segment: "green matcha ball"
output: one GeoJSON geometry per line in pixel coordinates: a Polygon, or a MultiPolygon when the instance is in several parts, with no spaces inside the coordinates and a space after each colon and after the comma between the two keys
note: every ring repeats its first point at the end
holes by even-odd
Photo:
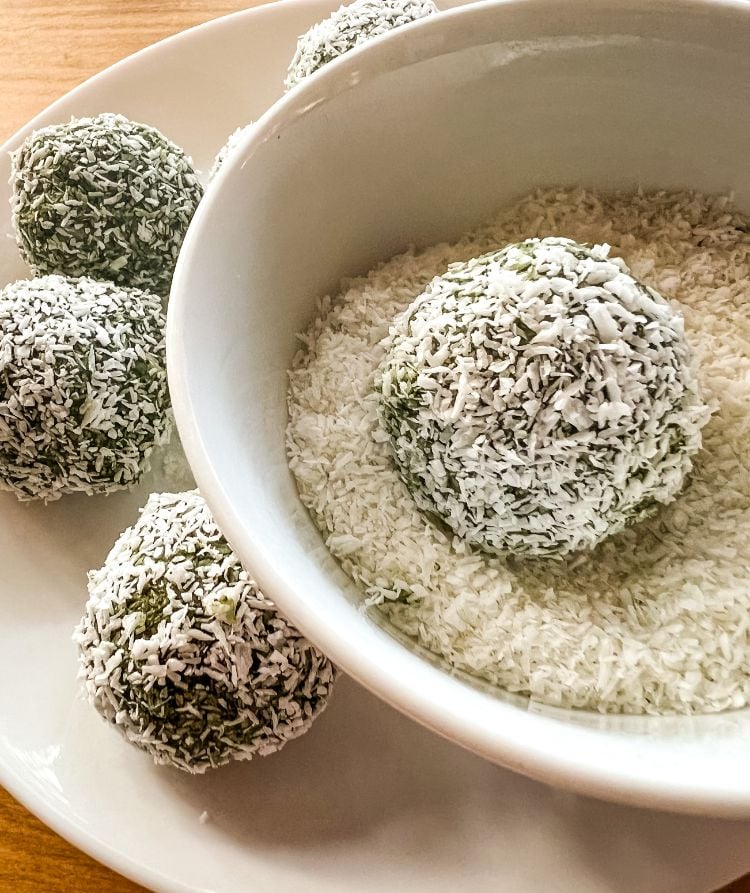
{"type": "Polygon", "coordinates": [[[104,114],[94,117],[77,119],[36,130],[12,155],[11,194],[12,218],[20,251],[35,274],[57,273],[69,276],[90,276],[167,295],[182,242],[203,190],[189,157],[155,128],[129,120],[121,115],[104,114]]]}
{"type": "Polygon", "coordinates": [[[80,672],[88,699],[104,718],[116,726],[129,742],[148,752],[156,762],[197,774],[234,760],[271,754],[305,732],[326,705],[337,672],[329,660],[292,625],[260,591],[217,528],[208,507],[196,490],[178,494],[152,494],[136,523],[119,537],[101,568],[89,574],[89,597],[84,616],[73,636],[79,650],[80,672]]]}
{"type": "Polygon", "coordinates": [[[419,507],[468,543],[487,553],[543,557],[587,549],[674,499],[685,483],[710,413],[701,398],[681,314],[661,296],[632,277],[623,261],[609,256],[609,246],[589,246],[553,237],[525,241],[450,267],[444,275],[436,277],[397,320],[390,333],[376,381],[380,417],[396,466],[419,507]]]}

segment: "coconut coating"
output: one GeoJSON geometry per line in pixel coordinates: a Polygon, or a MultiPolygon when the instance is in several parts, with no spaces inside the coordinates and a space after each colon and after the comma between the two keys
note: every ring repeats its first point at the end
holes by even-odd
{"type": "Polygon", "coordinates": [[[196,490],[178,494],[152,494],[136,523],[119,537],[101,569],[89,573],[89,596],[84,616],[73,636],[79,650],[80,671],[90,703],[134,745],[148,752],[158,764],[168,764],[196,774],[225,763],[272,753],[305,732],[326,705],[335,676],[334,666],[277,611],[248,575],[218,529],[205,502],[196,490]]]}
{"type": "Polygon", "coordinates": [[[85,278],[71,279],[54,275],[11,283],[0,291],[0,488],[13,491],[21,499],[41,498],[50,502],[67,492],[104,493],[133,486],[147,468],[151,450],[168,439],[171,421],[167,382],[164,332],[165,320],[161,299],[151,293],[85,278]]]}
{"type": "Polygon", "coordinates": [[[226,142],[219,151],[216,156],[209,174],[208,179],[209,184],[213,180],[224,163],[227,159],[236,149],[239,145],[242,139],[253,127],[253,121],[251,123],[238,128],[230,134],[226,142]]]}
{"type": "Polygon", "coordinates": [[[290,64],[284,86],[289,89],[333,59],[369,40],[400,26],[438,12],[432,0],[355,0],[355,2],[341,7],[327,18],[314,26],[299,38],[295,54],[290,64]]]}
{"type": "Polygon", "coordinates": [[[511,553],[526,556],[556,556],[595,546],[602,539],[647,516],[676,496],[690,471],[709,412],[701,399],[681,315],[662,297],[633,278],[622,260],[608,257],[608,245],[585,246],[562,238],[531,239],[450,267],[444,276],[436,277],[398,319],[385,343],[386,353],[376,376],[380,418],[400,473],[418,505],[472,545],[491,554],[511,553]]]}
{"type": "Polygon", "coordinates": [[[57,273],[72,276],[92,276],[124,285],[152,290],[161,295],[168,294],[180,247],[203,190],[189,157],[155,128],[109,113],[50,126],[33,132],[11,156],[12,218],[20,251],[34,274],[57,273]]]}

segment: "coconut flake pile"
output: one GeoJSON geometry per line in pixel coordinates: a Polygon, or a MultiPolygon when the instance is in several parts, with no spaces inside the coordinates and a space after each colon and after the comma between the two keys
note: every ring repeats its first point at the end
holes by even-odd
{"type": "Polygon", "coordinates": [[[135,525],[122,533],[101,568],[89,574],[89,598],[82,621],[73,634],[79,650],[80,672],[89,701],[105,719],[114,724],[130,742],[151,754],[155,761],[198,774],[227,762],[273,753],[306,731],[325,707],[336,674],[333,665],[279,613],[253,582],[219,531],[206,504],[197,491],[175,494],[152,494],[135,525]]]}
{"type": "Polygon", "coordinates": [[[692,466],[690,457],[701,448],[700,430],[710,416],[698,393],[681,317],[658,293],[634,280],[621,258],[609,257],[609,245],[584,246],[564,238],[530,239],[449,267],[397,319],[386,342],[386,355],[376,377],[382,423],[401,474],[419,507],[445,522],[457,534],[485,552],[533,556],[558,555],[593,546],[675,498],[692,466]]]}
{"type": "Polygon", "coordinates": [[[459,242],[396,257],[362,279],[349,282],[336,300],[324,299],[320,315],[308,330],[290,376],[288,452],[301,497],[345,571],[363,588],[363,599],[395,626],[458,669],[544,704],[625,713],[713,712],[747,705],[750,698],[750,319],[746,305],[750,274],[750,224],[725,198],[676,193],[600,195],[556,190],[532,195],[459,242]],[[602,542],[595,550],[552,560],[487,557],[425,519],[400,476],[378,422],[378,398],[372,383],[385,354],[384,339],[394,321],[447,266],[527,238],[562,235],[584,243],[609,243],[612,257],[622,257],[636,278],[674,302],[684,317],[686,333],[696,356],[701,393],[715,411],[703,431],[703,445],[681,496],[652,517],[602,542]]]}
{"type": "Polygon", "coordinates": [[[375,37],[438,11],[432,0],[357,0],[340,8],[300,37],[285,80],[285,86],[288,90],[329,62],[346,52],[375,37]]]}

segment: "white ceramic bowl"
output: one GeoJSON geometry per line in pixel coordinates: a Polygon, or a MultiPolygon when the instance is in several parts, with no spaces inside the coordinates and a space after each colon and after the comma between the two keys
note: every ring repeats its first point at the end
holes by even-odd
{"type": "Polygon", "coordinates": [[[750,711],[694,718],[617,718],[570,711],[531,710],[520,700],[458,678],[360,613],[360,594],[332,560],[298,498],[284,455],[286,372],[295,348],[295,334],[310,322],[317,297],[335,289],[342,276],[362,273],[407,246],[454,238],[505,202],[541,184],[577,184],[606,189],[633,186],[690,187],[709,192],[733,189],[740,206],[750,210],[750,3],[721,0],[565,0],[507,0],[463,7],[394,32],[328,65],[270,109],[224,168],[197,213],[180,258],[169,311],[168,346],[170,379],[179,429],[197,479],[223,530],[271,598],[347,672],[408,715],[490,759],[539,779],[606,798],[685,811],[750,816],[750,711]]]}

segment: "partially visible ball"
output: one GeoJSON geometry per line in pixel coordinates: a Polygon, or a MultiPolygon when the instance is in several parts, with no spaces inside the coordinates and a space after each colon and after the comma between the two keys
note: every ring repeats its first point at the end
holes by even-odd
{"type": "Polygon", "coordinates": [[[235,151],[242,139],[254,126],[252,122],[250,124],[237,128],[228,138],[225,144],[219,151],[216,156],[209,174],[208,179],[209,184],[214,179],[219,170],[230,155],[235,151]]]}
{"type": "Polygon", "coordinates": [[[73,635],[79,649],[80,671],[89,700],[132,743],[149,753],[155,761],[198,774],[228,762],[272,753],[305,732],[326,705],[335,677],[335,667],[263,596],[221,534],[198,491],[175,494],[152,494],[136,523],[119,537],[102,568],[89,574],[89,598],[83,619],[73,635]]]}
{"type": "Polygon", "coordinates": [[[163,295],[168,294],[180,247],[203,190],[189,157],[155,128],[109,113],[50,126],[34,131],[11,156],[12,217],[20,252],[35,274],[56,273],[72,276],[94,276],[122,285],[148,289],[163,295]]]}
{"type": "Polygon", "coordinates": [[[146,469],[152,448],[168,440],[171,416],[167,383],[164,331],[165,318],[159,296],[86,278],[70,279],[58,275],[14,282],[0,290],[0,489],[11,490],[21,499],[41,498],[49,502],[68,492],[104,493],[133,486],[146,469]]]}
{"type": "Polygon", "coordinates": [[[435,278],[393,325],[376,381],[381,424],[387,434],[396,466],[418,505],[472,545],[491,554],[510,553],[529,557],[556,556],[593,547],[602,539],[647,516],[676,496],[690,471],[709,412],[700,395],[681,315],[662,297],[633,278],[622,260],[608,257],[608,246],[585,246],[562,238],[531,239],[450,267],[444,275],[435,278]]]}
{"type": "Polygon", "coordinates": [[[431,0],[355,0],[355,2],[341,7],[327,18],[314,26],[299,38],[295,54],[290,64],[285,81],[287,91],[327,63],[364,42],[396,28],[437,12],[437,8],[431,0]]]}

